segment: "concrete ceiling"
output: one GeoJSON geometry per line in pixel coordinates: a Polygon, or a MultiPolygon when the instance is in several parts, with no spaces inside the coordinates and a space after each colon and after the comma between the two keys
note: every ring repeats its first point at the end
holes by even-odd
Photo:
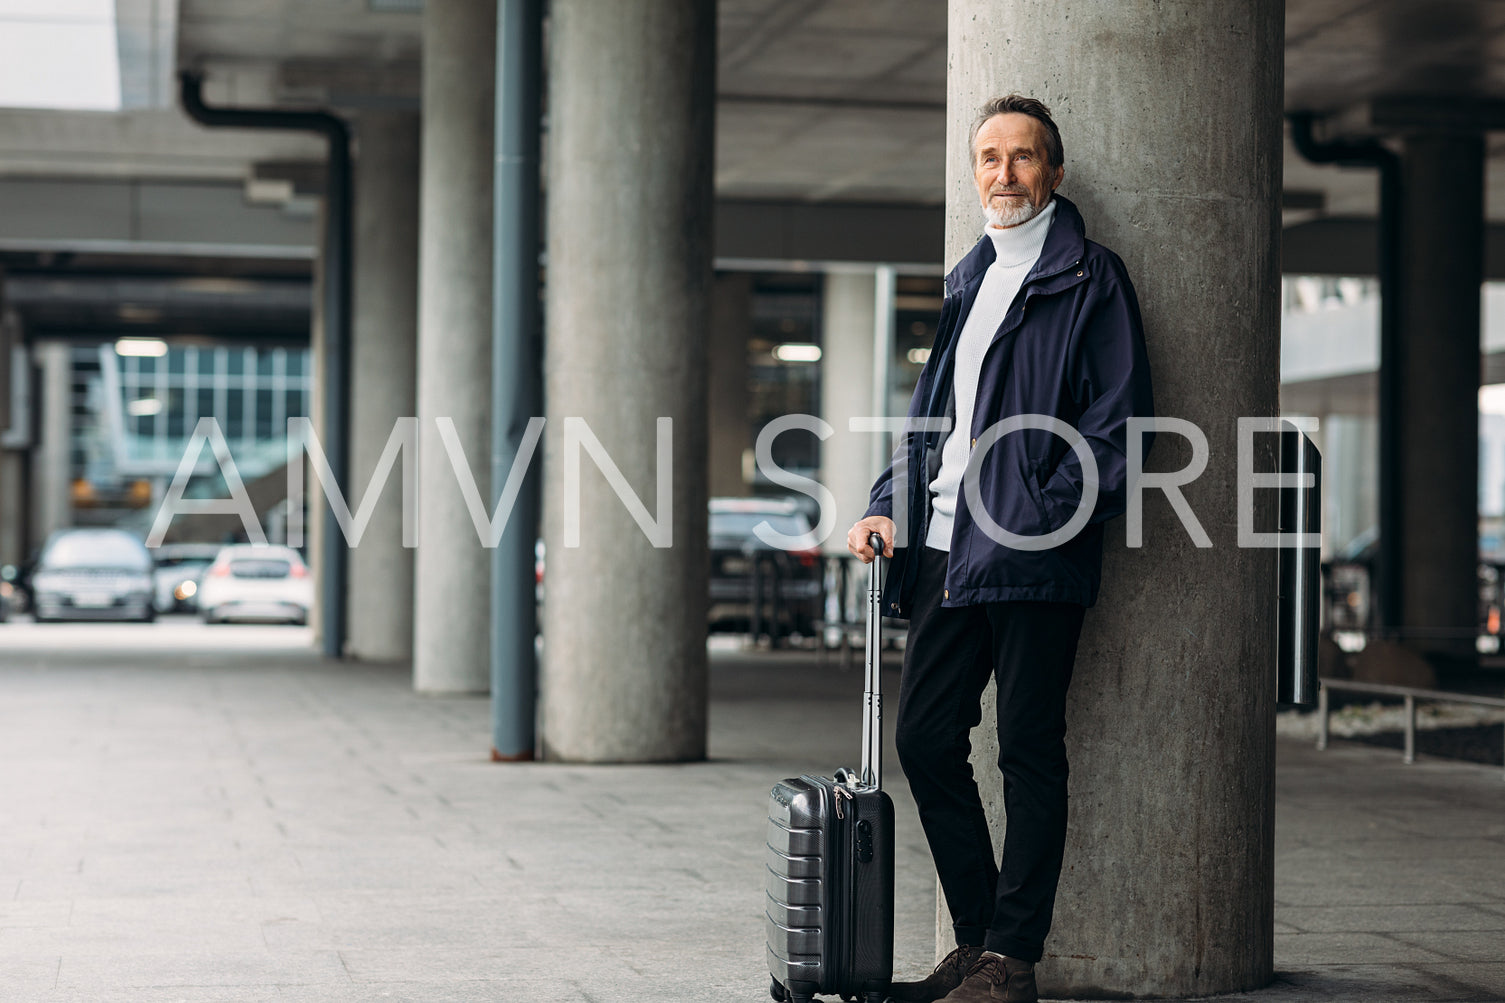
{"type": "MultiPolygon", "coordinates": [[[[117,0],[126,114],[0,110],[0,176],[70,175],[187,178],[245,178],[255,161],[319,159],[320,142],[305,136],[199,130],[173,109],[172,67],[206,70],[210,102],[240,105],[331,105],[349,112],[371,107],[418,106],[423,19],[416,0],[117,0]]],[[[943,199],[946,0],[720,0],[717,190],[720,198],[936,205],[943,199]],[[861,145],[862,166],[851,169],[849,152],[861,145]]],[[[1286,109],[1332,112],[1384,95],[1469,95],[1505,99],[1505,2],[1481,0],[1289,0],[1287,8],[1286,109]]],[[[1287,215],[1291,223],[1317,215],[1371,215],[1376,201],[1373,172],[1309,166],[1287,148],[1286,189],[1319,206],[1287,215]]],[[[1505,219],[1505,136],[1491,142],[1490,198],[1491,218],[1505,219]]]]}

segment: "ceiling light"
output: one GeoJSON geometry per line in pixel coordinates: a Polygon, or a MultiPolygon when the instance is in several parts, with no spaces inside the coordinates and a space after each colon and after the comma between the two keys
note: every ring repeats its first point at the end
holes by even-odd
{"type": "Polygon", "coordinates": [[[772,353],[775,359],[784,362],[815,362],[820,360],[822,353],[820,347],[813,344],[787,343],[776,346],[772,353]]]}
{"type": "Polygon", "coordinates": [[[115,351],[118,356],[141,357],[161,357],[167,355],[168,347],[166,342],[159,339],[141,338],[123,338],[117,340],[115,344],[115,351]]]}
{"type": "Polygon", "coordinates": [[[135,417],[141,417],[152,416],[160,413],[163,407],[161,399],[153,397],[133,400],[127,403],[126,410],[129,415],[135,417]]]}

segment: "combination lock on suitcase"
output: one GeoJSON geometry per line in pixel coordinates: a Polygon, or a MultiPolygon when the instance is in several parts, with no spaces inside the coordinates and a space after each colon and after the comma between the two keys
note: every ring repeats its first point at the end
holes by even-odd
{"type": "MultiPolygon", "coordinates": [[[[808,1003],[816,994],[831,994],[868,1003],[884,1003],[892,976],[894,913],[894,812],[891,798],[881,788],[882,765],[880,555],[872,563],[868,593],[865,704],[861,774],[842,768],[829,778],[807,775],[782,780],[771,789],[767,827],[766,932],[767,957],[772,979],[770,993],[775,1000],[808,1003]]],[[[882,539],[874,534],[869,543],[881,556],[882,539]]]]}

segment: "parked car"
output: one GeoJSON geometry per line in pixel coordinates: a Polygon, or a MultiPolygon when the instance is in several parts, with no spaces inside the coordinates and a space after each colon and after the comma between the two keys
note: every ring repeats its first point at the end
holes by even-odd
{"type": "Polygon", "coordinates": [[[152,551],[155,563],[154,576],[154,604],[159,613],[198,610],[197,594],[202,577],[223,548],[218,544],[180,543],[163,545],[152,551]]]}
{"type": "Polygon", "coordinates": [[[30,579],[34,619],[38,622],[93,619],[127,619],[148,622],[156,618],[152,598],[152,558],[141,540],[125,530],[101,528],[79,528],[59,531],[48,539],[30,579]]]}
{"type": "Polygon", "coordinates": [[[298,551],[281,545],[235,545],[223,548],[202,577],[197,595],[200,613],[206,623],[219,623],[231,620],[306,623],[313,600],[313,587],[309,570],[298,551]]]}
{"type": "Polygon", "coordinates": [[[824,571],[819,548],[784,551],[760,539],[754,530],[766,521],[774,532],[793,538],[810,533],[813,527],[803,506],[791,499],[747,498],[715,498],[710,500],[709,521],[710,566],[708,627],[712,630],[748,630],[753,616],[756,578],[761,579],[763,600],[760,614],[774,634],[792,632],[810,636],[822,614],[824,571]],[[755,564],[761,563],[761,573],[755,576],[755,564]]]}

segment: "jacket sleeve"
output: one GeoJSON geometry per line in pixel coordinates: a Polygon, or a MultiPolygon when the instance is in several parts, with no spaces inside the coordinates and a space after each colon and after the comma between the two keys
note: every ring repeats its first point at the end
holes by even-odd
{"type": "MultiPolygon", "coordinates": [[[[1128,492],[1127,423],[1130,417],[1150,417],[1153,413],[1152,387],[1139,307],[1133,286],[1121,261],[1109,252],[1099,266],[1105,273],[1096,279],[1072,336],[1072,392],[1082,410],[1075,426],[1088,445],[1097,463],[1099,487],[1091,522],[1103,522],[1125,512],[1128,492]]],[[[1074,450],[1068,448],[1042,488],[1042,497],[1052,531],[1062,528],[1075,514],[1084,494],[1083,468],[1074,450]]],[[[1147,454],[1154,436],[1146,434],[1143,455],[1147,454]]]]}

